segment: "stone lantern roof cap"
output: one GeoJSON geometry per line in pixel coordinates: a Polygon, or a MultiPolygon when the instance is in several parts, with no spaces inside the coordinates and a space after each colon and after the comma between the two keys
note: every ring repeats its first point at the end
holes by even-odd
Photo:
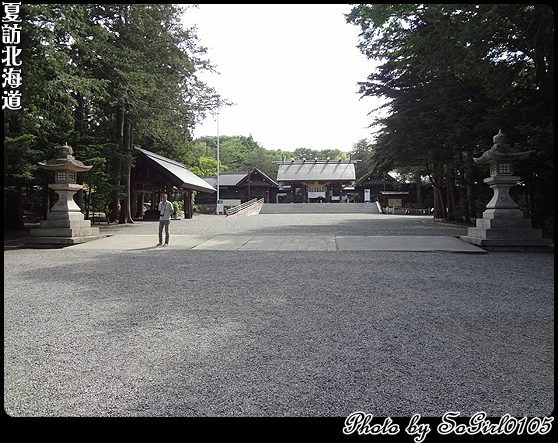
{"type": "Polygon", "coordinates": [[[474,161],[479,164],[487,164],[494,163],[498,161],[516,161],[525,159],[530,155],[531,151],[526,151],[522,152],[517,149],[512,147],[508,142],[508,138],[501,130],[493,138],[494,145],[488,150],[483,153],[481,157],[473,158],[474,161]]]}
{"type": "Polygon", "coordinates": [[[66,143],[58,150],[58,157],[54,159],[49,160],[45,163],[40,162],[38,163],[41,168],[51,171],[66,171],[83,172],[88,171],[93,167],[84,165],[81,161],[77,160],[73,155],[73,149],[66,143]]]}

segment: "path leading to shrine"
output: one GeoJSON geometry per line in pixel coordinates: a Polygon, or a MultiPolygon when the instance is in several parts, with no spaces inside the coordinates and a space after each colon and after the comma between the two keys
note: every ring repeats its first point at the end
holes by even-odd
{"type": "MultiPolygon", "coordinates": [[[[290,251],[442,251],[474,253],[486,253],[483,249],[460,240],[458,235],[466,235],[468,227],[434,222],[431,216],[414,216],[390,215],[368,212],[329,213],[325,212],[294,213],[291,208],[289,213],[267,213],[230,219],[216,215],[202,215],[189,219],[171,221],[171,239],[167,250],[187,249],[198,250],[233,250],[290,251]]],[[[146,222],[140,221],[130,225],[102,226],[100,231],[108,237],[70,247],[83,249],[159,250],[157,236],[158,222],[146,222]]],[[[356,205],[299,204],[294,206],[306,207],[308,211],[317,207],[356,207],[356,205]]]]}

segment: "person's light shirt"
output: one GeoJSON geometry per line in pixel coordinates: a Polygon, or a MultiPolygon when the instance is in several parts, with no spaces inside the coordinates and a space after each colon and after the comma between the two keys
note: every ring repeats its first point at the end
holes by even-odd
{"type": "Polygon", "coordinates": [[[167,200],[163,201],[165,202],[159,202],[159,208],[158,208],[161,215],[159,220],[170,220],[173,208],[173,207],[172,203],[167,200]]]}

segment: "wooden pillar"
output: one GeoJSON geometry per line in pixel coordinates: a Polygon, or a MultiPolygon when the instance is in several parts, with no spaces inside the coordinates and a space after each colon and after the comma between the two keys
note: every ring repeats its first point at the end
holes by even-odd
{"type": "Polygon", "coordinates": [[[130,212],[132,219],[137,217],[137,194],[138,194],[135,190],[131,189],[130,190],[130,206],[131,204],[130,212]]]}
{"type": "Polygon", "coordinates": [[[192,190],[185,190],[183,195],[184,203],[184,218],[187,219],[191,219],[193,216],[192,194],[192,190]]]}
{"type": "Polygon", "coordinates": [[[129,206],[130,204],[129,212],[131,219],[135,218],[136,206],[137,208],[136,202],[137,194],[132,187],[130,187],[128,192],[130,197],[129,200],[129,206]]]}

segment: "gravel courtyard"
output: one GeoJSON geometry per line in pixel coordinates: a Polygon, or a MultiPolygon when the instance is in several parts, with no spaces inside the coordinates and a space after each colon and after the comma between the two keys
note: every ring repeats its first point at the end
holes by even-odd
{"type": "MultiPolygon", "coordinates": [[[[11,417],[111,416],[234,417],[345,417],[357,410],[381,417],[440,416],[448,411],[458,411],[465,417],[484,410],[489,416],[549,416],[554,410],[554,254],[497,252],[474,254],[443,252],[373,251],[242,251],[172,250],[173,236],[233,234],[302,235],[328,234],[362,236],[457,236],[466,234],[466,227],[433,224],[429,218],[359,214],[295,215],[262,215],[232,219],[210,215],[171,222],[171,247],[142,250],[44,249],[4,248],[4,410],[11,417]]],[[[152,235],[157,243],[157,222],[138,222],[133,225],[101,227],[101,232],[113,235],[152,235]]]]}

